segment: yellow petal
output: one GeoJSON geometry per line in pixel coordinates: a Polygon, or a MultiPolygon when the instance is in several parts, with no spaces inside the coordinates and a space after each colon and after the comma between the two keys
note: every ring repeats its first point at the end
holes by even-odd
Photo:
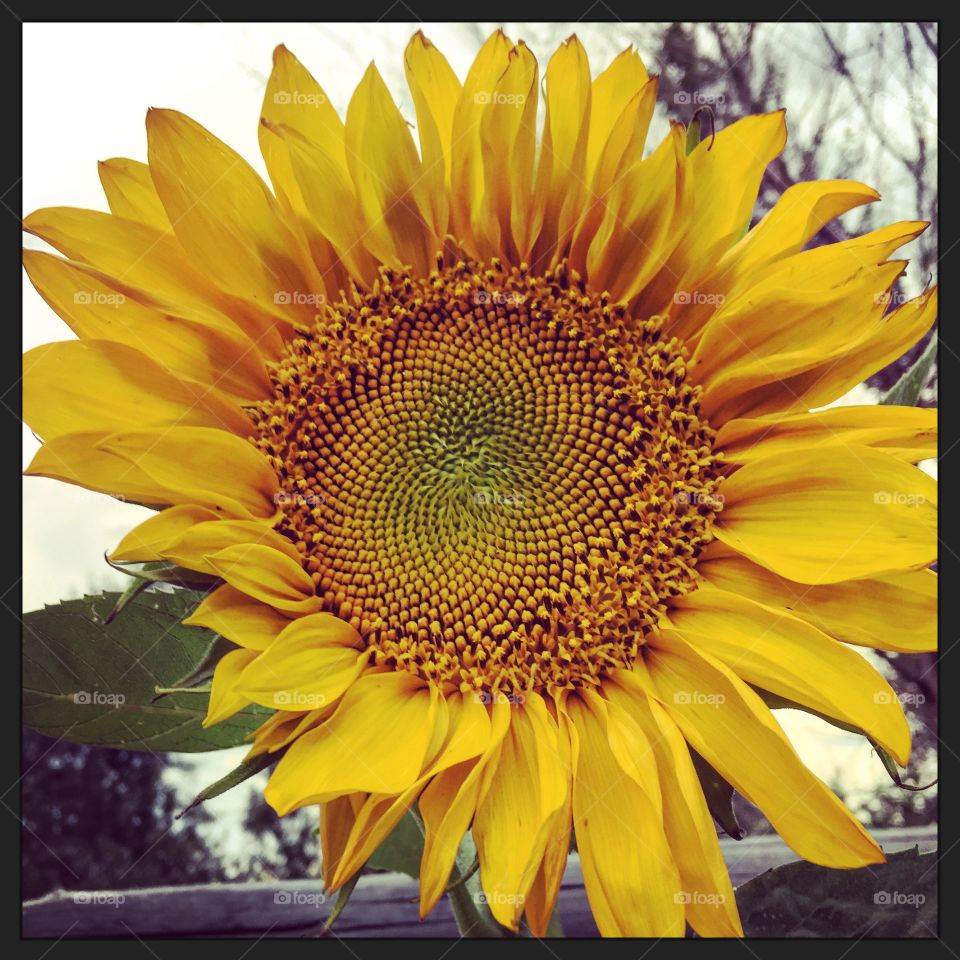
{"type": "Polygon", "coordinates": [[[264,96],[258,133],[261,151],[277,196],[292,221],[298,225],[315,261],[331,291],[347,287],[348,279],[336,258],[340,256],[354,277],[371,283],[376,275],[375,264],[364,248],[356,214],[356,200],[347,170],[343,124],[325,92],[291,52],[281,45],[274,50],[273,67],[264,96]],[[291,140],[301,144],[317,158],[305,173],[303,158],[294,159],[291,140]],[[335,224],[348,232],[349,240],[336,246],[330,230],[329,213],[335,210],[335,224]]]}
{"type": "Polygon", "coordinates": [[[347,690],[333,716],[321,726],[303,735],[292,744],[276,767],[265,792],[266,799],[280,816],[307,804],[326,801],[336,796],[359,791],[378,793],[399,793],[409,788],[419,776],[433,732],[438,696],[437,691],[407,672],[370,673],[358,680],[347,690]]]}
{"type": "Polygon", "coordinates": [[[520,262],[532,239],[529,235],[531,225],[530,210],[536,140],[536,123],[538,94],[538,65],[535,57],[522,41],[509,51],[507,67],[497,81],[489,104],[481,115],[480,130],[484,183],[483,203],[474,210],[474,232],[477,239],[477,254],[485,258],[495,255],[508,258],[509,262],[520,262]]]}
{"type": "Polygon", "coordinates": [[[240,646],[255,651],[264,651],[291,621],[268,605],[252,599],[226,583],[207,595],[202,602],[191,615],[183,620],[183,624],[195,624],[212,630],[240,646]]]}
{"type": "Polygon", "coordinates": [[[522,704],[512,710],[509,730],[503,739],[495,768],[491,768],[488,792],[479,803],[473,824],[473,834],[480,861],[480,877],[491,913],[503,925],[516,931],[524,904],[556,822],[555,815],[564,802],[568,777],[560,767],[557,743],[557,726],[538,693],[529,693],[522,704]]]}
{"type": "MultiPolygon", "coordinates": [[[[899,358],[929,330],[937,315],[937,292],[934,288],[889,313],[884,313],[890,293],[884,290],[870,298],[870,304],[847,318],[846,326],[836,328],[844,334],[829,344],[821,342],[821,353],[814,352],[814,364],[810,364],[810,351],[803,352],[804,363],[794,366],[803,370],[790,374],[785,371],[781,378],[760,377],[761,383],[752,389],[728,389],[729,399],[720,405],[716,396],[705,399],[704,408],[715,426],[720,426],[728,419],[741,416],[752,417],[810,409],[830,403],[890,363],[899,358]]],[[[765,357],[761,364],[769,374],[771,363],[765,357]]]]}
{"type": "Polygon", "coordinates": [[[691,744],[735,789],[760,808],[787,844],[801,857],[821,865],[837,868],[853,868],[884,861],[883,853],[856,818],[828,788],[804,766],[771,713],[758,696],[727,667],[672,634],[659,637],[645,647],[644,659],[655,683],[661,703],[691,744]]]}
{"type": "Polygon", "coordinates": [[[686,159],[687,175],[691,183],[691,209],[682,236],[662,269],[640,299],[640,309],[649,314],[662,312],[672,301],[676,292],[694,290],[697,278],[705,264],[712,264],[730,248],[749,223],[766,167],[782,152],[786,142],[786,128],[783,110],[776,112],[745,117],[719,131],[716,136],[703,140],[686,159]]]}
{"type": "Polygon", "coordinates": [[[287,710],[314,710],[336,701],[360,674],[367,659],[360,636],[351,625],[329,613],[318,613],[301,617],[288,624],[263,652],[249,664],[237,682],[237,687],[252,701],[272,709],[287,710]]]}
{"type": "Polygon", "coordinates": [[[663,267],[678,240],[678,227],[688,215],[689,193],[686,180],[686,165],[682,127],[674,123],[666,138],[651,156],[625,171],[602,204],[603,218],[595,233],[591,235],[586,227],[577,238],[572,256],[577,260],[581,257],[580,244],[590,242],[586,258],[587,270],[593,289],[606,290],[617,300],[629,299],[639,292],[663,267]]]}
{"type": "MultiPolygon", "coordinates": [[[[684,910],[679,898],[680,878],[664,830],[662,815],[651,798],[651,791],[640,786],[635,776],[622,769],[608,739],[608,707],[595,696],[570,696],[566,706],[578,740],[573,799],[573,819],[587,896],[600,933],[604,936],[680,937],[684,930],[684,910]]],[[[659,784],[656,768],[649,757],[633,761],[643,762],[646,781],[659,784]]]]}
{"type": "Polygon", "coordinates": [[[322,603],[315,593],[313,581],[300,564],[284,552],[260,543],[233,545],[205,557],[212,569],[229,584],[249,596],[281,611],[300,614],[317,613],[322,603]]]}
{"type": "Polygon", "coordinates": [[[296,236],[285,223],[280,205],[254,170],[241,157],[197,123],[177,111],[151,109],[147,116],[148,150],[151,173],[177,237],[196,265],[223,290],[257,304],[262,310],[293,322],[311,323],[316,310],[308,295],[321,296],[326,293],[323,282],[296,236]]]}
{"type": "Polygon", "coordinates": [[[249,662],[256,656],[256,652],[244,649],[238,649],[225,654],[218,662],[214,673],[207,715],[202,723],[205,728],[221,722],[246,707],[250,702],[244,695],[238,692],[236,685],[237,678],[249,662]]]}
{"type": "Polygon", "coordinates": [[[863,332],[859,339],[838,359],[813,368],[804,375],[786,380],[779,388],[761,392],[744,411],[752,415],[761,415],[767,412],[784,408],[783,394],[788,392],[791,397],[798,397],[807,407],[822,406],[835,400],[863,381],[902,356],[928,332],[937,318],[938,292],[935,287],[887,314],[863,332]]]}
{"type": "Polygon", "coordinates": [[[420,159],[408,127],[375,66],[371,64],[353,95],[348,108],[345,133],[348,165],[369,236],[366,244],[383,260],[393,260],[412,267],[423,276],[428,272],[443,239],[435,237],[427,221],[430,206],[426,198],[420,159]]]}
{"type": "Polygon", "coordinates": [[[802,293],[774,278],[727,302],[718,310],[706,327],[690,362],[690,373],[704,388],[703,409],[713,422],[723,422],[712,416],[719,411],[725,416],[749,406],[749,391],[794,376],[821,365],[825,357],[839,357],[847,351],[863,329],[883,313],[882,297],[903,270],[903,264],[897,262],[864,267],[844,283],[802,293]]]}
{"type": "Polygon", "coordinates": [[[250,436],[250,417],[214,387],[185,382],[163,368],[142,352],[131,347],[107,340],[85,340],[46,344],[29,351],[23,356],[24,382],[24,419],[42,439],[51,439],[70,433],[101,431],[107,433],[127,428],[181,426],[218,427],[243,437],[250,436]]]}
{"type": "Polygon", "coordinates": [[[99,450],[129,463],[130,469],[146,475],[153,483],[158,496],[170,497],[159,501],[172,504],[191,503],[210,508],[225,516],[244,519],[252,517],[271,518],[276,515],[277,477],[264,457],[246,440],[220,430],[204,427],[176,427],[156,429],[131,430],[110,434],[97,445],[99,450]]]}
{"type": "Polygon", "coordinates": [[[533,235],[536,241],[529,259],[536,267],[545,266],[563,257],[571,245],[574,226],[582,211],[586,182],[586,159],[591,110],[591,79],[587,53],[575,34],[561,44],[548,62],[545,77],[545,120],[535,187],[534,220],[539,226],[539,236],[533,235]]]}
{"type": "Polygon", "coordinates": [[[299,565],[300,557],[290,541],[273,529],[271,521],[257,520],[228,520],[216,518],[212,521],[206,520],[184,530],[160,547],[160,556],[183,567],[212,574],[216,573],[207,558],[229,547],[263,546],[286,556],[299,565]]]}
{"type": "Polygon", "coordinates": [[[155,305],[225,329],[233,328],[225,312],[229,308],[222,294],[198,268],[174,236],[144,223],[97,211],[65,207],[36,210],[24,220],[24,229],[44,240],[72,260],[86,264],[133,292],[138,289],[150,295],[155,305]]]}
{"type": "Polygon", "coordinates": [[[545,936],[555,908],[570,849],[570,837],[572,829],[573,761],[570,742],[569,721],[565,714],[559,712],[557,744],[558,751],[557,762],[564,778],[566,791],[564,803],[558,812],[538,871],[525,901],[527,922],[533,935],[539,937],[545,936]]]}
{"type": "Polygon", "coordinates": [[[771,607],[783,609],[813,625],[828,635],[844,642],[898,652],[931,652],[937,650],[937,621],[938,576],[927,569],[887,574],[879,577],[812,586],[787,580],[731,550],[728,555],[719,555],[711,546],[710,554],[702,554],[696,569],[707,583],[752,599],[771,607]]]}
{"type": "Polygon", "coordinates": [[[816,449],[776,455],[746,465],[723,482],[724,507],[714,528],[718,539],[784,577],[804,583],[821,584],[928,566],[937,556],[936,482],[917,468],[867,447],[835,447],[827,459],[816,449]]]}
{"type": "Polygon", "coordinates": [[[848,210],[879,199],[879,194],[868,186],[853,181],[826,180],[797,183],[787,188],[770,211],[756,225],[695,283],[696,296],[674,298],[665,327],[671,334],[685,340],[693,338],[738,282],[749,283],[749,273],[774,261],[798,252],[829,222],[848,210]]]}
{"type": "Polygon", "coordinates": [[[607,161],[611,166],[620,161],[627,145],[636,133],[642,133],[638,142],[633,141],[630,160],[641,159],[649,116],[627,116],[624,112],[629,104],[638,102],[640,93],[649,85],[649,78],[638,52],[631,45],[618,55],[593,81],[585,166],[586,179],[596,188],[595,176],[605,151],[620,156],[608,156],[607,161]],[[630,129],[634,123],[643,130],[630,129]],[[609,150],[614,142],[619,149],[609,150]]]}
{"type": "Polygon", "coordinates": [[[872,188],[856,181],[836,180],[819,180],[793,184],[785,190],[775,205],[745,237],[725,255],[721,265],[736,263],[736,273],[742,274],[774,260],[797,253],[828,223],[842,214],[861,205],[879,200],[881,196],[872,188]]]}
{"type": "Polygon", "coordinates": [[[127,158],[114,158],[98,163],[98,172],[111,212],[116,216],[141,222],[161,231],[170,231],[171,227],[162,204],[157,194],[147,164],[127,158]]]}
{"type": "Polygon", "coordinates": [[[311,711],[278,711],[254,732],[254,743],[246,758],[250,758],[268,752],[276,752],[287,746],[308,730],[314,729],[329,718],[337,707],[337,701],[329,705],[311,711]]]}
{"type": "Polygon", "coordinates": [[[513,44],[499,28],[484,43],[469,70],[455,108],[452,122],[451,157],[451,231],[470,249],[476,249],[477,243],[474,234],[474,211],[484,208],[484,183],[480,133],[482,118],[491,105],[492,95],[498,79],[506,69],[513,44]]]}
{"type": "Polygon", "coordinates": [[[714,448],[722,451],[727,462],[743,464],[768,456],[808,447],[821,449],[844,445],[861,445],[876,448],[896,458],[912,463],[937,456],[937,410],[929,408],[877,405],[866,406],[845,406],[809,413],[801,413],[770,419],[748,418],[729,421],[722,426],[717,435],[714,448]]]}
{"type": "Polygon", "coordinates": [[[670,623],[691,645],[724,663],[743,680],[755,686],[798,703],[824,715],[863,730],[893,755],[897,762],[906,767],[910,752],[910,730],[897,696],[882,675],[860,654],[785,611],[716,588],[704,587],[678,599],[669,617],[670,623]]]}
{"type": "Polygon", "coordinates": [[[429,747],[426,755],[429,759],[421,777],[400,796],[370,795],[357,813],[356,820],[345,846],[343,855],[331,880],[331,887],[335,889],[357,872],[408,810],[431,778],[444,771],[484,752],[490,741],[490,724],[485,707],[470,694],[456,693],[440,702],[440,714],[449,713],[449,723],[441,736],[442,723],[438,722],[434,732],[434,741],[442,744],[432,759],[429,747]]]}
{"type": "Polygon", "coordinates": [[[211,384],[246,401],[270,396],[272,391],[260,349],[236,325],[222,326],[180,316],[148,305],[153,300],[141,291],[110,278],[94,268],[38,251],[25,250],[24,265],[30,279],[42,297],[80,339],[107,339],[141,350],[179,376],[203,384],[211,384]]]}
{"type": "Polygon", "coordinates": [[[440,238],[446,235],[449,219],[449,195],[451,179],[451,150],[454,112],[462,88],[460,83],[443,54],[426,38],[422,31],[418,31],[407,45],[404,56],[405,74],[416,111],[424,180],[432,212],[433,233],[440,238]]]}
{"type": "Polygon", "coordinates": [[[147,562],[161,559],[161,551],[181,536],[190,528],[197,524],[216,519],[216,514],[210,509],[189,504],[166,508],[140,524],[127,534],[111,554],[111,559],[118,562],[147,562]]]}
{"type": "Polygon", "coordinates": [[[512,707],[505,703],[495,703],[491,709],[488,740],[478,759],[467,759],[443,769],[428,784],[420,797],[419,806],[425,829],[424,849],[420,868],[420,917],[426,916],[444,892],[462,839],[472,820],[479,800],[483,795],[484,779],[495,764],[510,723],[512,707]]]}
{"type": "MultiPolygon", "coordinates": [[[[586,253],[605,215],[612,212],[611,206],[621,210],[636,198],[615,189],[623,178],[638,176],[648,129],[655,108],[658,78],[654,77],[643,85],[623,107],[611,128],[605,134],[606,122],[597,134],[606,136],[605,142],[598,145],[599,152],[590,176],[590,187],[586,201],[586,209],[575,228],[569,260],[575,269],[583,271],[587,268],[586,253]]],[[[597,86],[607,74],[603,74],[593,83],[591,125],[599,107],[597,86]]],[[[620,236],[624,246],[629,246],[631,237],[637,239],[632,227],[624,222],[620,236]]],[[[682,139],[681,128],[677,125],[670,130],[674,150],[682,139]]],[[[677,153],[673,181],[683,168],[682,154],[677,153]]],[[[668,218],[673,215],[676,197],[670,194],[670,209],[663,214],[668,218]]],[[[660,250],[661,258],[647,274],[659,269],[668,250],[660,250]]],[[[591,161],[589,154],[595,132],[592,125],[588,145],[588,168],[591,161]]],[[[654,252],[649,238],[645,236],[642,242],[649,254],[654,252]]],[[[630,54],[636,58],[635,52],[627,51],[618,60],[630,54]]],[[[641,289],[634,279],[631,285],[641,289]]]]}
{"type": "Polygon", "coordinates": [[[306,140],[294,130],[282,125],[271,129],[274,135],[284,144],[305,210],[316,230],[328,240],[353,276],[370,280],[376,275],[376,261],[366,248],[370,243],[357,210],[357,200],[348,174],[339,168],[330,153],[329,146],[321,146],[306,140]]]}
{"type": "Polygon", "coordinates": [[[334,872],[342,857],[346,842],[356,818],[357,813],[365,799],[364,794],[353,794],[336,798],[320,805],[320,828],[319,837],[322,860],[321,869],[325,888],[330,889],[334,872]]]}
{"type": "MultiPolygon", "coordinates": [[[[677,865],[687,920],[701,936],[743,936],[734,894],[713,821],[686,743],[680,730],[659,704],[644,693],[635,677],[629,677],[620,684],[604,684],[604,696],[629,714],[642,730],[653,750],[663,799],[664,829],[677,865]]],[[[616,681],[622,671],[615,671],[612,678],[616,681]]]]}
{"type": "Polygon", "coordinates": [[[42,476],[81,486],[119,499],[147,505],[167,505],[173,502],[174,494],[135,464],[101,448],[105,436],[101,433],[82,433],[63,436],[44,444],[36,454],[24,472],[28,476],[42,476]]]}

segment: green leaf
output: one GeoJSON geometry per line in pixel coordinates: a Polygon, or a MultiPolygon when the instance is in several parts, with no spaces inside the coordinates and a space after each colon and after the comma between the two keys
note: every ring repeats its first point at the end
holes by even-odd
{"type": "Polygon", "coordinates": [[[930,379],[936,364],[938,337],[935,330],[924,351],[912,366],[888,392],[880,398],[879,403],[887,405],[895,405],[912,406],[916,405],[924,387],[930,379]]]}
{"type": "Polygon", "coordinates": [[[889,855],[886,863],[853,870],[833,870],[802,861],[791,863],[768,871],[740,886],[735,893],[746,937],[773,937],[886,938],[935,937],[937,930],[937,854],[922,854],[915,848],[889,855]]]}
{"type": "Polygon", "coordinates": [[[707,802],[708,808],[714,819],[732,839],[741,840],[746,832],[739,826],[733,806],[733,787],[701,756],[690,747],[691,757],[707,802]]]}
{"type": "Polygon", "coordinates": [[[916,786],[904,783],[900,776],[897,763],[888,752],[862,729],[804,705],[757,687],[752,687],[770,709],[793,709],[815,716],[837,728],[860,736],[867,740],[880,760],[891,781],[897,786],[912,792],[921,792],[935,785],[937,781],[921,786],[916,786]]]}
{"type": "Polygon", "coordinates": [[[207,800],[217,797],[250,778],[277,761],[284,751],[277,751],[272,753],[262,753],[243,761],[234,769],[222,778],[202,790],[198,794],[184,810],[177,814],[176,819],[180,819],[190,811],[207,800]]]}
{"type": "Polygon", "coordinates": [[[217,577],[193,571],[165,561],[142,563],[114,561],[105,555],[106,563],[117,571],[141,581],[148,585],[152,583],[166,583],[179,587],[198,590],[206,590],[219,582],[217,577]]]}
{"type": "Polygon", "coordinates": [[[322,935],[325,936],[330,933],[335,923],[347,905],[362,872],[359,871],[339,889],[338,895],[332,910],[324,924],[322,935]]]}
{"type": "Polygon", "coordinates": [[[366,866],[405,874],[415,879],[419,877],[419,873],[424,844],[423,830],[412,813],[408,811],[390,834],[372,854],[367,862],[366,866]]]}
{"type": "Polygon", "coordinates": [[[562,925],[559,912],[559,903],[554,908],[549,922],[546,934],[546,938],[563,938],[564,936],[562,925]]]}
{"type": "Polygon", "coordinates": [[[71,741],[136,750],[200,752],[238,745],[271,714],[261,707],[250,707],[206,731],[201,725],[207,709],[208,694],[177,693],[154,703],[156,688],[174,687],[179,679],[190,675],[204,659],[216,639],[213,632],[179,623],[199,602],[201,595],[189,590],[161,591],[149,590],[129,600],[120,616],[107,625],[102,620],[122,596],[115,592],[64,602],[23,616],[23,685],[24,723],[42,734],[71,741]]]}

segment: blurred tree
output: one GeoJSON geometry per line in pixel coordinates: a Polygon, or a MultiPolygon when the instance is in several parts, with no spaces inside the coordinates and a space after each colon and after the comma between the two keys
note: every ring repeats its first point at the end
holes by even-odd
{"type": "Polygon", "coordinates": [[[225,880],[222,864],[205,843],[197,826],[209,817],[201,811],[187,823],[174,821],[183,802],[163,780],[164,770],[177,763],[167,755],[102,748],[58,741],[25,729],[22,742],[22,828],[23,896],[29,900],[56,889],[97,890],[225,880]]]}
{"type": "Polygon", "coordinates": [[[247,867],[243,879],[301,879],[319,875],[319,846],[316,831],[317,825],[316,806],[280,818],[264,800],[262,791],[251,793],[243,828],[256,838],[256,853],[247,867]]]}
{"type": "MultiPolygon", "coordinates": [[[[785,151],[767,168],[754,219],[767,212],[785,188],[798,181],[847,177],[869,183],[886,196],[894,195],[903,219],[930,220],[930,226],[910,251],[909,294],[903,281],[896,286],[890,308],[922,290],[933,277],[937,260],[937,60],[936,25],[928,23],[821,24],[672,23],[652,26],[653,38],[637,43],[655,52],[650,69],[660,71],[660,95],[669,115],[688,122],[699,105],[710,105],[719,129],[745,115],[788,107],[789,139],[785,151]]],[[[882,225],[889,217],[882,204],[867,206],[849,216],[847,229],[837,221],[824,228],[813,244],[843,240],[882,225]]],[[[886,391],[918,357],[927,343],[926,337],[904,357],[871,377],[869,384],[886,391]]],[[[935,369],[921,398],[921,405],[935,404],[935,369]]]]}

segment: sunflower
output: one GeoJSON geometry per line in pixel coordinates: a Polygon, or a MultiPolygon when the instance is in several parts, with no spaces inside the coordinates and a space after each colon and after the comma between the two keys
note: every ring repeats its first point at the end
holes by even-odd
{"type": "Polygon", "coordinates": [[[935,291],[889,309],[906,262],[887,258],[927,226],[908,221],[805,250],[830,220],[880,196],[858,181],[798,182],[750,229],[762,174],[786,143],[784,112],[745,117],[700,143],[675,121],[661,144],[643,156],[658,85],[631,47],[593,80],[583,46],[571,36],[547,63],[543,131],[537,136],[538,60],[498,30],[483,46],[463,83],[421,32],[404,52],[420,147],[372,64],[341,119],[316,81],[285,47],[276,49],[258,131],[272,189],[230,148],[182,113],[158,108],[147,113],[148,162],[108,159],[99,169],[111,213],[59,207],[32,213],[25,227],[61,253],[26,252],[30,280],[79,339],[38,347],[26,356],[25,418],[44,442],[28,470],[156,508],[113,552],[117,562],[164,561],[217,579],[190,619],[236,645],[217,664],[206,722],[216,724],[252,702],[276,710],[254,736],[252,755],[278,755],[265,795],[279,814],[319,804],[325,884],[342,887],[411,807],[422,817],[421,913],[443,895],[462,837],[472,829],[486,901],[499,924],[545,934],[574,833],[590,906],[603,935],[741,935],[736,905],[699,775],[700,761],[758,806],[799,857],[840,869],[883,861],[869,833],[798,757],[767,704],[788,702],[862,733],[904,765],[911,735],[896,694],[855,646],[906,652],[935,649],[935,483],[914,464],[935,454],[935,412],[894,406],[824,407],[906,352],[934,323],[935,291]]]}

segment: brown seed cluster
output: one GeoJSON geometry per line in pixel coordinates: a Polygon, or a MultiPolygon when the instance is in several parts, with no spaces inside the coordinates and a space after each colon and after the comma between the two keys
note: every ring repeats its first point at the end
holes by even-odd
{"type": "Polygon", "coordinates": [[[670,599],[691,590],[697,553],[710,540],[719,480],[711,430],[698,413],[698,389],[686,383],[680,343],[662,338],[658,318],[636,324],[621,306],[588,292],[580,278],[563,264],[539,277],[515,267],[438,260],[437,270],[423,278],[386,270],[370,293],[355,292],[319,315],[314,329],[303,330],[272,374],[277,396],[255,412],[256,442],[279,474],[284,515],[279,528],[296,546],[326,609],[354,624],[374,651],[373,662],[408,670],[452,688],[510,694],[593,684],[609,669],[630,664],[670,599]]]}

